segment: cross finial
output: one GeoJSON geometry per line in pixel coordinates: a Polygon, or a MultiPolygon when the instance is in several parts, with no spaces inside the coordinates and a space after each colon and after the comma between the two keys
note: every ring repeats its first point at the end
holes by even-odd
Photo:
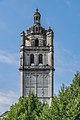
{"type": "Polygon", "coordinates": [[[38,8],[37,7],[36,12],[38,12],[38,8]]]}
{"type": "Polygon", "coordinates": [[[50,29],[51,29],[50,25],[49,28],[50,29]]]}

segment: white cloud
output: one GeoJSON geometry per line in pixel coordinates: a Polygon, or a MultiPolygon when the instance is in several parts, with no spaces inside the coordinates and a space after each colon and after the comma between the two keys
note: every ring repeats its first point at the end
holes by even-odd
{"type": "Polygon", "coordinates": [[[9,108],[12,104],[16,103],[18,99],[18,95],[13,91],[9,91],[5,92],[0,92],[0,114],[1,114],[6,111],[10,109],[9,108]]]}
{"type": "Polygon", "coordinates": [[[72,3],[72,0],[65,0],[65,4],[66,3],[68,7],[71,7],[72,3]]]}
{"type": "Polygon", "coordinates": [[[63,82],[67,87],[70,83],[71,84],[73,78],[75,73],[80,70],[80,61],[79,63],[80,59],[80,56],[76,55],[73,51],[58,45],[59,46],[55,46],[55,56],[54,61],[55,59],[55,65],[54,63],[55,67],[54,82],[54,93],[57,94],[58,94],[58,92],[63,82]]]}
{"type": "Polygon", "coordinates": [[[4,63],[8,64],[19,65],[19,55],[16,53],[9,53],[5,51],[0,50],[0,63],[4,63]]]}
{"type": "Polygon", "coordinates": [[[58,51],[58,48],[55,55],[55,65],[57,72],[75,72],[80,69],[79,65],[80,57],[80,56],[76,56],[75,54],[68,50],[64,48],[61,49],[61,47],[58,51]]]}
{"type": "MultiPolygon", "coordinates": [[[[1,89],[0,92],[0,114],[1,114],[7,110],[8,110],[11,105],[17,102],[18,96],[14,91],[1,92],[1,89]]],[[[8,64],[18,66],[19,64],[19,55],[15,53],[9,53],[5,51],[0,50],[0,65],[1,63],[8,64]]]]}

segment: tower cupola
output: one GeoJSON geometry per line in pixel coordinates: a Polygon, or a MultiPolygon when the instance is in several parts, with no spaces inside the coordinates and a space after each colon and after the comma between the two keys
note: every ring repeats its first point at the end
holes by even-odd
{"type": "Polygon", "coordinates": [[[38,9],[37,7],[36,11],[33,16],[34,16],[34,24],[40,24],[40,20],[41,16],[39,12],[38,13],[38,9]]]}

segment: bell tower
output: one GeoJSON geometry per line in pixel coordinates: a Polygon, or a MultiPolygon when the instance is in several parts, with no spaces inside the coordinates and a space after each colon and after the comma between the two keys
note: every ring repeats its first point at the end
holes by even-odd
{"type": "Polygon", "coordinates": [[[54,34],[51,28],[49,26],[49,29],[47,30],[41,26],[40,20],[41,16],[37,8],[36,11],[33,16],[34,18],[34,22],[33,26],[29,28],[25,33],[24,30],[21,34],[21,39],[20,56],[20,81],[21,85],[20,92],[21,97],[28,97],[29,91],[32,91],[37,96],[39,100],[45,103],[46,101],[49,105],[51,104],[51,100],[53,96],[53,86],[54,66],[54,53],[53,42],[54,34]]]}

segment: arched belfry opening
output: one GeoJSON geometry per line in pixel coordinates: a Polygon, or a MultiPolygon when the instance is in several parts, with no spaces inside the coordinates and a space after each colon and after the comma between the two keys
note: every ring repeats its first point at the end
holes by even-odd
{"type": "Polygon", "coordinates": [[[35,41],[35,47],[38,47],[39,45],[39,40],[37,38],[35,41]]]}
{"type": "Polygon", "coordinates": [[[43,55],[41,54],[39,54],[39,64],[43,64],[43,55]]]}
{"type": "Polygon", "coordinates": [[[30,56],[30,64],[34,64],[34,55],[32,53],[30,56]]]}

